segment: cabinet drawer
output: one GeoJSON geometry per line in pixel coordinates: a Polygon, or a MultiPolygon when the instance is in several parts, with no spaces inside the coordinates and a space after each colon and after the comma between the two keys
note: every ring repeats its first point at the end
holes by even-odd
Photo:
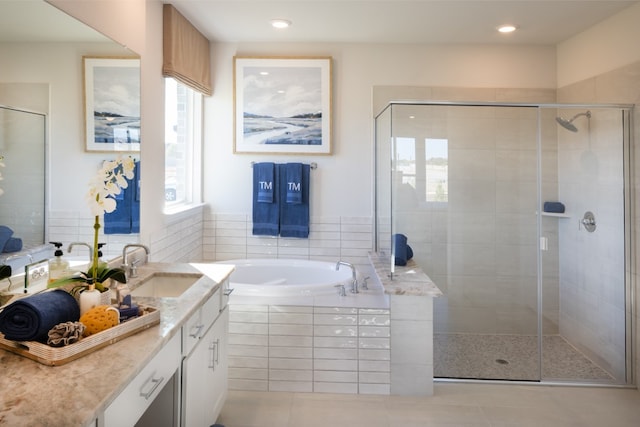
{"type": "Polygon", "coordinates": [[[207,331],[218,315],[220,310],[220,289],[218,289],[203,305],[186,323],[182,329],[183,351],[183,355],[188,355],[192,350],[194,346],[207,331]]]}
{"type": "Polygon", "coordinates": [[[118,427],[133,426],[153,401],[180,366],[181,361],[180,342],[180,334],[176,334],[147,365],[129,384],[109,406],[104,413],[105,427],[118,427]]]}

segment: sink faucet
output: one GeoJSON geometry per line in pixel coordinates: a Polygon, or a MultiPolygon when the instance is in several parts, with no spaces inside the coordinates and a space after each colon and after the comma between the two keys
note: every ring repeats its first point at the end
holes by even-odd
{"type": "Polygon", "coordinates": [[[126,251],[130,248],[143,248],[147,256],[151,253],[148,247],[142,244],[133,243],[135,244],[128,244],[123,247],[122,260],[122,268],[125,269],[125,274],[129,277],[137,277],[137,264],[139,264],[140,260],[134,260],[129,266],[128,262],[127,256],[128,252],[126,251]]]}
{"type": "Polygon", "coordinates": [[[346,262],[340,261],[338,261],[335,266],[335,270],[338,271],[341,265],[342,265],[346,266],[350,268],[352,272],[352,287],[351,292],[354,293],[358,293],[358,285],[356,275],[356,271],[355,267],[351,264],[346,262]]]}
{"type": "Polygon", "coordinates": [[[93,260],[93,247],[87,243],[83,242],[73,242],[69,244],[67,252],[71,253],[74,246],[86,246],[89,250],[89,262],[90,264],[93,260]]]}

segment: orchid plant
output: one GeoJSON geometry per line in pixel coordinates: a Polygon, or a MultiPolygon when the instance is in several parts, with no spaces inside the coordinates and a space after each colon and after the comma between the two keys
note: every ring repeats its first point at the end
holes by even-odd
{"type": "Polygon", "coordinates": [[[106,213],[111,213],[116,209],[117,205],[115,197],[128,187],[128,180],[133,179],[135,163],[134,158],[118,156],[116,160],[105,161],[95,177],[91,180],[86,198],[92,214],[95,218],[94,225],[94,239],[92,261],[87,272],[82,272],[78,275],[64,278],[52,283],[50,286],[57,286],[66,284],[70,282],[85,282],[79,287],[83,288],[90,284],[94,284],[96,289],[103,292],[107,289],[104,284],[109,278],[126,284],[126,276],[124,270],[120,268],[109,268],[99,265],[98,248],[98,239],[100,226],[100,217],[106,213]]]}

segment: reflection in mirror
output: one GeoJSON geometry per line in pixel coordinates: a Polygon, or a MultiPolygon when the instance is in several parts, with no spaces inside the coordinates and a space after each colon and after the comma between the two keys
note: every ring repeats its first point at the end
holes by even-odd
{"type": "Polygon", "coordinates": [[[0,105],[0,155],[3,159],[2,176],[0,202],[0,233],[0,250],[3,257],[16,252],[44,244],[45,176],[45,132],[46,118],[44,114],[0,105]]]}
{"type": "MultiPolygon", "coordinates": [[[[18,274],[28,262],[51,257],[53,253],[49,240],[61,240],[66,248],[71,241],[87,240],[92,230],[84,225],[84,218],[91,215],[84,199],[88,183],[103,161],[115,155],[85,152],[82,96],[82,56],[130,56],[134,53],[43,0],[0,2],[0,105],[11,107],[0,112],[0,154],[5,156],[5,167],[0,167],[3,178],[0,184],[5,193],[0,197],[0,226],[5,225],[13,230],[14,236],[22,239],[24,250],[38,244],[46,251],[31,255],[25,251],[9,254],[0,254],[0,263],[10,254],[13,259],[9,263],[18,274]],[[41,136],[38,149],[27,145],[34,133],[41,136]],[[42,121],[39,125],[25,124],[18,118],[23,116],[31,120],[37,117],[42,121]],[[69,173],[69,165],[74,165],[73,174],[69,173]],[[14,259],[22,253],[22,259],[14,259]]],[[[137,241],[138,236],[127,236],[106,245],[105,258],[110,258],[120,254],[123,244],[137,241]]]]}

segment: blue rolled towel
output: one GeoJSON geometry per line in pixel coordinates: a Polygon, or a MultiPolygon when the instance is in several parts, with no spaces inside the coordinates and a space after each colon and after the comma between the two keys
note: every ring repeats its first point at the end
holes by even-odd
{"type": "Polygon", "coordinates": [[[565,206],[560,202],[544,202],[543,209],[544,212],[553,213],[564,213],[565,211],[565,206]]]}
{"type": "Polygon", "coordinates": [[[297,204],[302,204],[302,170],[303,168],[301,163],[288,163],[285,165],[286,173],[286,203],[297,204]]]}
{"type": "Polygon", "coordinates": [[[8,253],[17,252],[21,250],[22,250],[23,245],[22,238],[10,237],[5,244],[5,245],[2,251],[4,253],[8,253]]]}
{"type": "Polygon", "coordinates": [[[252,165],[254,169],[253,172],[254,186],[257,192],[257,203],[273,203],[275,187],[274,179],[275,173],[274,175],[275,165],[271,162],[263,162],[252,165]]]}
{"type": "Polygon", "coordinates": [[[412,258],[413,252],[407,243],[408,239],[404,234],[396,234],[393,236],[394,240],[393,244],[394,252],[394,261],[395,265],[400,266],[405,266],[408,260],[412,258]]]}
{"type": "Polygon", "coordinates": [[[5,307],[0,313],[0,330],[8,340],[21,341],[35,341],[46,342],[49,330],[59,323],[70,321],[78,321],[80,317],[80,308],[74,297],[65,291],[60,290],[48,291],[22,298],[5,307]]]}
{"type": "Polygon", "coordinates": [[[0,225],[0,252],[3,252],[6,244],[13,234],[13,230],[10,228],[6,226],[2,225],[0,225]]]}

